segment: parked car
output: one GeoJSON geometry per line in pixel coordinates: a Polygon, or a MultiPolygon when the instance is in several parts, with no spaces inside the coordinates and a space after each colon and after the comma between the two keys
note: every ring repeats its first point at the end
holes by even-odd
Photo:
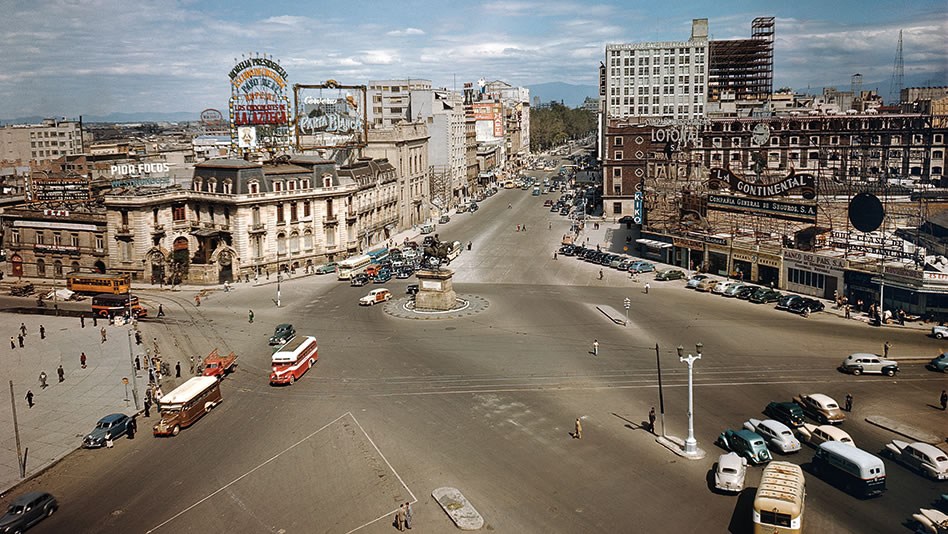
{"type": "Polygon", "coordinates": [[[723,296],[728,297],[735,297],[740,290],[745,289],[749,285],[742,282],[736,282],[738,283],[733,283],[727,287],[727,288],[722,294],[723,296]]]}
{"type": "Polygon", "coordinates": [[[4,515],[0,519],[0,532],[7,533],[20,533],[30,528],[45,518],[52,516],[58,508],[58,502],[51,494],[43,492],[28,492],[13,499],[4,515]]]}
{"type": "Polygon", "coordinates": [[[801,407],[793,402],[771,402],[764,408],[764,414],[774,419],[779,421],[792,428],[801,427],[804,423],[804,413],[801,407]]]}
{"type": "Polygon", "coordinates": [[[932,327],[931,335],[937,339],[943,339],[948,336],[948,326],[937,325],[932,327]]]}
{"type": "Polygon", "coordinates": [[[445,214],[441,215],[438,222],[441,224],[447,223],[451,220],[450,219],[449,215],[445,214]]]}
{"type": "Polygon", "coordinates": [[[895,375],[899,370],[899,365],[897,361],[885,359],[876,354],[862,353],[849,354],[839,367],[840,371],[850,373],[857,376],[864,373],[877,374],[883,374],[890,377],[895,375]]]}
{"type": "Polygon", "coordinates": [[[117,413],[113,413],[102,418],[98,421],[94,429],[83,438],[82,443],[82,448],[100,448],[106,446],[106,442],[110,439],[114,440],[129,433],[131,417],[124,414],[117,413]]]}
{"type": "Polygon", "coordinates": [[[417,294],[419,290],[419,285],[417,284],[409,284],[406,288],[406,294],[411,295],[413,296],[417,294]]]}
{"type": "Polygon", "coordinates": [[[385,302],[391,299],[391,294],[389,290],[384,288],[372,289],[367,295],[366,295],[359,299],[359,305],[367,306],[371,306],[377,303],[385,302]]]}
{"type": "Polygon", "coordinates": [[[712,293],[720,294],[724,294],[728,289],[741,283],[737,281],[727,280],[722,280],[711,289],[712,293]]]}
{"type": "Polygon", "coordinates": [[[926,366],[929,370],[944,372],[948,372],[948,353],[943,353],[938,356],[932,359],[926,366]]]}
{"type": "Polygon", "coordinates": [[[911,443],[900,440],[892,440],[885,448],[883,454],[911,469],[917,471],[922,475],[935,480],[948,480],[948,454],[931,444],[919,442],[911,443]]]}
{"type": "Polygon", "coordinates": [[[806,415],[823,424],[839,424],[845,421],[846,417],[836,401],[827,395],[817,393],[811,394],[801,394],[794,397],[793,401],[801,407],[806,415]]]}
{"type": "Polygon", "coordinates": [[[276,326],[273,334],[269,339],[269,346],[284,345],[296,336],[296,332],[294,326],[288,323],[284,323],[276,326]]]}
{"type": "Polygon", "coordinates": [[[373,283],[378,284],[388,282],[392,277],[392,272],[388,269],[380,269],[373,278],[373,283]]]}
{"type": "Polygon", "coordinates": [[[727,429],[718,438],[716,443],[725,449],[736,453],[741,456],[745,457],[749,462],[755,465],[759,465],[770,461],[772,458],[763,438],[754,432],[744,429],[735,430],[727,429]]]}
{"type": "Polygon", "coordinates": [[[315,268],[315,273],[318,275],[328,274],[335,273],[338,265],[334,262],[330,262],[325,264],[320,265],[315,268]]]}
{"type": "Polygon", "coordinates": [[[685,278],[685,275],[683,271],[676,269],[664,269],[657,272],[654,279],[657,281],[661,281],[680,280],[685,278]]]}
{"type": "Polygon", "coordinates": [[[687,280],[685,288],[695,289],[700,282],[706,279],[710,278],[709,275],[703,274],[696,274],[687,280]]]}
{"type": "Polygon", "coordinates": [[[715,471],[715,488],[721,491],[728,492],[738,493],[743,490],[747,467],[747,459],[734,452],[729,452],[719,456],[715,471]]]}
{"type": "Polygon", "coordinates": [[[369,276],[364,273],[357,273],[350,278],[350,286],[357,287],[367,285],[370,281],[369,276]]]}
{"type": "Polygon", "coordinates": [[[765,439],[769,448],[774,448],[785,454],[801,451],[801,446],[800,441],[796,438],[791,430],[785,425],[773,419],[760,420],[751,418],[743,425],[745,429],[753,431],[765,439]]]}
{"type": "Polygon", "coordinates": [[[620,271],[629,271],[630,266],[636,261],[627,258],[622,260],[616,268],[620,271]]]}
{"type": "Polygon", "coordinates": [[[612,259],[609,264],[610,268],[618,269],[622,262],[626,261],[626,259],[621,256],[616,255],[612,259]]]}
{"type": "Polygon", "coordinates": [[[750,285],[746,285],[737,291],[735,295],[738,299],[745,300],[749,300],[752,295],[757,291],[762,288],[760,286],[750,285]]]}
{"type": "Polygon", "coordinates": [[[554,203],[555,202],[551,199],[546,199],[544,202],[544,207],[548,207],[553,205],[554,203]]]}
{"type": "Polygon", "coordinates": [[[802,441],[806,442],[815,447],[817,447],[822,443],[829,441],[836,441],[850,445],[855,447],[855,443],[849,434],[840,428],[830,425],[814,425],[809,423],[805,423],[800,427],[796,429],[802,441]]]}
{"type": "Polygon", "coordinates": [[[721,282],[720,280],[708,277],[700,281],[695,287],[696,291],[705,292],[709,292],[721,282]]]}
{"type": "Polygon", "coordinates": [[[798,314],[818,312],[824,310],[825,306],[821,301],[811,298],[805,297],[790,304],[789,311],[798,314]]]}
{"type": "Polygon", "coordinates": [[[638,260],[630,264],[628,270],[629,272],[638,273],[651,272],[655,271],[655,266],[651,263],[646,261],[638,260]]]}
{"type": "Polygon", "coordinates": [[[410,278],[414,274],[414,270],[410,267],[406,266],[403,266],[396,271],[395,277],[398,279],[405,279],[410,278]]]}
{"type": "Polygon", "coordinates": [[[752,294],[749,300],[755,303],[765,303],[776,302],[783,295],[779,292],[770,288],[761,288],[752,294]]]}
{"type": "Polygon", "coordinates": [[[776,305],[776,309],[785,310],[789,310],[790,306],[794,303],[803,299],[800,295],[788,294],[789,295],[784,295],[778,299],[776,305]]]}

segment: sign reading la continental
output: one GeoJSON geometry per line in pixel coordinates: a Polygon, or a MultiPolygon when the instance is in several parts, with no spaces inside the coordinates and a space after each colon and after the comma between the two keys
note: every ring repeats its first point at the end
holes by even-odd
{"type": "Polygon", "coordinates": [[[774,201],[765,199],[742,197],[738,196],[711,194],[708,198],[708,208],[717,210],[744,213],[758,213],[781,219],[803,222],[812,222],[816,220],[817,213],[815,204],[804,204],[774,201]]]}
{"type": "Polygon", "coordinates": [[[761,198],[787,194],[795,190],[799,190],[804,199],[811,200],[815,198],[816,190],[815,178],[812,174],[806,173],[797,174],[793,171],[782,180],[768,184],[753,183],[745,181],[734,174],[730,169],[722,168],[710,168],[709,187],[714,190],[726,187],[733,191],[742,193],[749,196],[761,198]]]}

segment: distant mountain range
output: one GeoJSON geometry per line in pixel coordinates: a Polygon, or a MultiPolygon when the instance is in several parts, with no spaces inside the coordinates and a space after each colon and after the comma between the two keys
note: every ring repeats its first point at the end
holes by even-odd
{"type": "Polygon", "coordinates": [[[539,97],[541,102],[545,104],[552,101],[561,102],[566,106],[572,108],[582,105],[586,97],[594,97],[598,96],[598,86],[588,85],[580,85],[557,82],[548,82],[528,86],[532,104],[535,97],[539,97]]]}
{"type": "MultiPolygon", "coordinates": [[[[104,115],[82,115],[83,123],[130,123],[153,122],[187,122],[200,120],[200,111],[192,112],[137,112],[133,113],[115,112],[104,115]]],[[[37,124],[49,116],[30,116],[11,119],[0,119],[0,125],[19,124],[37,124]]],[[[70,120],[79,120],[78,116],[65,117],[70,120]]],[[[52,117],[62,119],[62,115],[52,117]]]]}

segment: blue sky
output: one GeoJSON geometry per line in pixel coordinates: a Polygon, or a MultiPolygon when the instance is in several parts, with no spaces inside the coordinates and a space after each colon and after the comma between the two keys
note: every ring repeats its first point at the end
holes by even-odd
{"type": "Polygon", "coordinates": [[[346,84],[362,84],[371,79],[426,78],[438,86],[451,87],[483,77],[523,85],[555,81],[596,85],[606,43],[688,39],[692,18],[708,18],[712,39],[748,38],[751,20],[759,15],[777,17],[774,87],[849,87],[850,75],[859,71],[866,82],[884,82],[879,88],[885,97],[895,58],[898,30],[903,29],[905,77],[919,76],[935,85],[948,85],[948,10],[944,0],[882,1],[873,0],[717,1],[670,2],[567,0],[526,0],[467,2],[412,0],[328,2],[220,0],[141,1],[137,0],[7,0],[0,26],[0,117],[101,115],[113,112],[153,112],[198,111],[211,107],[225,110],[229,91],[227,73],[241,54],[264,53],[281,62],[293,83],[319,83],[331,78],[346,84]]]}

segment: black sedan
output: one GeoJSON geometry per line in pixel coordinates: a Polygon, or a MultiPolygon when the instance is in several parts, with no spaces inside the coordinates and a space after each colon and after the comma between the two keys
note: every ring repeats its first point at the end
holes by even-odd
{"type": "Polygon", "coordinates": [[[789,310],[791,312],[799,314],[819,312],[824,310],[825,306],[821,301],[811,298],[802,298],[801,300],[797,301],[790,305],[789,310]]]}
{"type": "Polygon", "coordinates": [[[82,448],[99,448],[107,446],[107,440],[114,440],[125,435],[131,435],[131,418],[125,414],[115,413],[106,416],[99,420],[94,429],[82,439],[82,448]]]}
{"type": "Polygon", "coordinates": [[[28,529],[43,519],[52,515],[58,508],[58,504],[55,498],[47,492],[30,492],[19,496],[11,502],[7,511],[0,519],[0,532],[22,532],[28,529]]]}
{"type": "Polygon", "coordinates": [[[775,302],[782,297],[782,293],[770,288],[761,288],[752,294],[749,300],[755,303],[766,303],[775,302]]]}
{"type": "Polygon", "coordinates": [[[784,295],[777,300],[776,309],[785,310],[789,310],[790,306],[794,303],[803,299],[803,297],[796,295],[784,295]]]}
{"type": "Polygon", "coordinates": [[[752,295],[758,290],[761,289],[759,286],[754,286],[750,285],[745,287],[738,290],[735,294],[736,297],[743,300],[749,300],[752,295]]]}

